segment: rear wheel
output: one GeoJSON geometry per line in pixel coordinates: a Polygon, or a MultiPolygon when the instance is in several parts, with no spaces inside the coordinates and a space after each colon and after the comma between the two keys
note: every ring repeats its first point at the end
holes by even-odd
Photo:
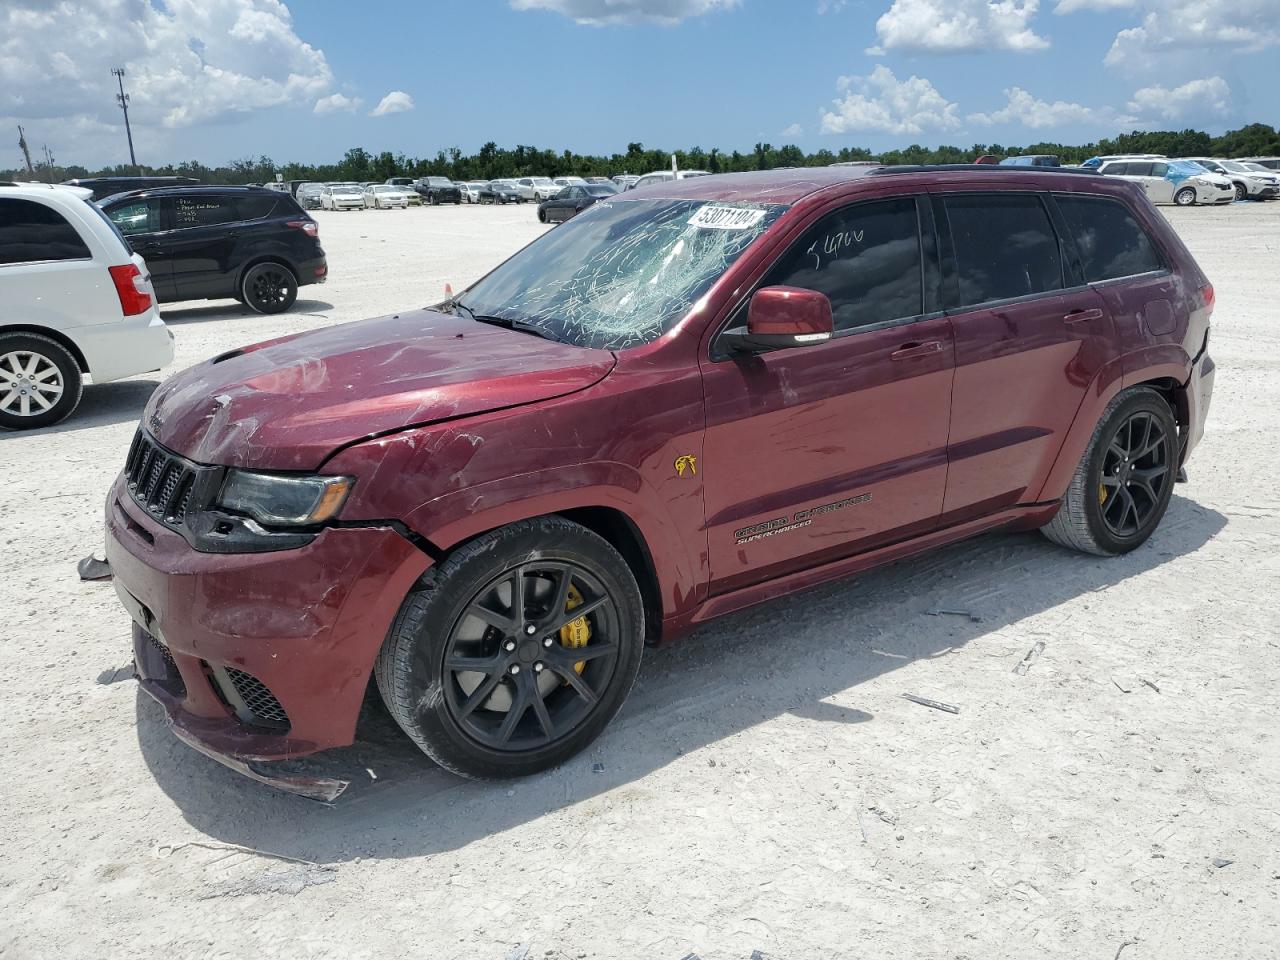
{"type": "Polygon", "coordinates": [[[1189,187],[1185,187],[1175,192],[1174,199],[1176,205],[1183,206],[1195,205],[1196,199],[1196,194],[1194,188],[1189,187]]]}
{"type": "Polygon", "coordinates": [[[81,373],[75,358],[58,342],[39,334],[16,333],[0,335],[0,427],[12,429],[31,429],[52,425],[66,418],[78,405],[83,390],[81,373]]]}
{"type": "Polygon", "coordinates": [[[282,264],[274,262],[256,264],[246,272],[241,282],[241,292],[244,302],[256,312],[266,314],[275,314],[288,309],[296,301],[298,286],[296,278],[290,269],[282,264]]]}
{"type": "Polygon", "coordinates": [[[1134,388],[1115,397],[1105,410],[1057,514],[1041,531],[1055,543],[1095,555],[1116,555],[1131,551],[1146,541],[1159,523],[1168,507],[1178,467],[1178,442],[1176,421],[1166,400],[1148,388],[1134,388]]]}
{"type": "Polygon", "coordinates": [[[623,558],[603,538],[561,517],[546,517],[510,525],[476,539],[446,560],[406,599],[377,660],[375,680],[395,720],[432,759],[455,773],[474,778],[499,778],[530,774],[560,764],[592,741],[622,706],[638,671],[645,628],[639,588],[623,558]]]}

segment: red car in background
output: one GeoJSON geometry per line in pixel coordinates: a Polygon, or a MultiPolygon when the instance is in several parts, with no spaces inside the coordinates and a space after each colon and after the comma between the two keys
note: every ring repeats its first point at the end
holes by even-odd
{"type": "Polygon", "coordinates": [[[1042,530],[1053,541],[1101,556],[1141,546],[1162,520],[1175,480],[1202,433],[1215,370],[1206,350],[1214,291],[1170,226],[1132,184],[1083,172],[969,166],[818,168],[684,179],[600,200],[438,307],[315,331],[221,354],[171,379],[154,393],[106,506],[107,552],[121,599],[133,618],[137,675],[183,739],[234,767],[306,793],[336,790],[273,775],[263,763],[351,743],[370,674],[402,729],[439,764],[470,777],[507,777],[548,768],[584,748],[617,712],[635,679],[644,643],[668,642],[707,619],[989,530],[1042,530]]]}

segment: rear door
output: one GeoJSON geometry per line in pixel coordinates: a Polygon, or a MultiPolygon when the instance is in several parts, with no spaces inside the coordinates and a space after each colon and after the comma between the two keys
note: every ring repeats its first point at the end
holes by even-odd
{"type": "Polygon", "coordinates": [[[134,251],[142,256],[146,262],[157,295],[162,301],[176,298],[172,276],[172,259],[171,250],[167,242],[168,234],[162,208],[162,201],[157,198],[148,198],[113,206],[107,215],[125,237],[134,251]]]}
{"type": "Polygon", "coordinates": [[[242,227],[235,195],[210,193],[177,196],[166,199],[169,220],[172,226],[164,244],[172,263],[172,277],[175,299],[194,299],[231,296],[235,291],[237,263],[236,252],[242,227]]]}
{"type": "Polygon", "coordinates": [[[948,450],[949,467],[942,522],[957,523],[1035,499],[1088,388],[1103,365],[1118,354],[1111,316],[1103,298],[1082,280],[1074,252],[1049,197],[1033,191],[956,191],[935,191],[935,207],[947,267],[945,293],[955,337],[955,376],[948,450]]]}
{"type": "Polygon", "coordinates": [[[1167,163],[1161,162],[1153,162],[1150,166],[1150,174],[1148,178],[1147,194],[1153,203],[1172,203],[1175,184],[1168,179],[1169,167],[1167,163]]]}
{"type": "MultiPolygon", "coordinates": [[[[712,353],[703,364],[707,425],[700,473],[704,479],[713,595],[929,531],[939,521],[946,476],[946,443],[953,374],[951,324],[938,310],[935,238],[928,203],[914,196],[898,196],[848,204],[822,216],[804,230],[765,274],[758,286],[789,285],[819,290],[831,299],[837,335],[824,344],[748,355],[712,353]]],[[[728,325],[745,325],[745,303],[728,325]]]]}

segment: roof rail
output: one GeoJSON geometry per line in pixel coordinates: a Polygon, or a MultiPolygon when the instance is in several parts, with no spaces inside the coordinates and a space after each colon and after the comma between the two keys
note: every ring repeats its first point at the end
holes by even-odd
{"type": "Polygon", "coordinates": [[[884,166],[869,171],[870,176],[933,172],[977,172],[984,175],[993,173],[1036,174],[1060,174],[1097,176],[1096,170],[1074,167],[1065,167],[958,163],[960,164],[935,164],[884,166]]]}

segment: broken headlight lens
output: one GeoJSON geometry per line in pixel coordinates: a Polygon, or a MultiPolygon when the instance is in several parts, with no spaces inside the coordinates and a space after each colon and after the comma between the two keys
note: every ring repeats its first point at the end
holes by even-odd
{"type": "Polygon", "coordinates": [[[312,525],[324,522],[336,516],[354,483],[354,478],[342,476],[306,476],[269,474],[233,469],[228,472],[218,498],[219,505],[229,510],[249,516],[265,525],[312,525]]]}

